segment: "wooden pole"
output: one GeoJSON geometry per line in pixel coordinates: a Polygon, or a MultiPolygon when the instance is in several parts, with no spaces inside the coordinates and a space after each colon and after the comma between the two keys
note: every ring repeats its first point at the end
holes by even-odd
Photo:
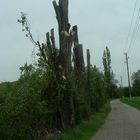
{"type": "Polygon", "coordinates": [[[129,94],[130,100],[132,96],[131,93],[131,88],[130,79],[129,68],[128,61],[128,57],[127,53],[124,53],[124,54],[126,58],[126,62],[127,70],[128,82],[129,90],[129,94]]]}

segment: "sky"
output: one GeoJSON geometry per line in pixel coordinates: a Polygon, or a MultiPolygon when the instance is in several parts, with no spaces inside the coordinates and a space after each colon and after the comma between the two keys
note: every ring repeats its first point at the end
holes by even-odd
{"type": "MultiPolygon", "coordinates": [[[[79,33],[79,41],[83,44],[84,52],[85,57],[86,55],[86,48],[90,49],[91,57],[91,64],[97,66],[103,71],[102,60],[103,51],[107,45],[110,50],[112,61],[112,68],[117,78],[120,82],[121,75],[123,79],[123,85],[127,85],[127,81],[126,66],[124,63],[125,59],[123,53],[128,50],[128,46],[126,42],[129,29],[135,1],[129,0],[69,0],[69,16],[71,25],[78,25],[79,33]]],[[[32,33],[35,39],[44,42],[46,32],[50,31],[51,27],[55,29],[55,34],[58,41],[57,30],[57,23],[52,3],[52,0],[11,0],[0,0],[1,5],[0,6],[0,56],[0,82],[9,81],[14,81],[18,79],[20,75],[19,67],[23,65],[27,62],[29,63],[33,63],[33,52],[37,50],[24,34],[21,30],[21,25],[17,21],[20,17],[20,12],[26,13],[29,21],[32,33]]],[[[131,49],[129,59],[130,74],[137,71],[140,67],[139,59],[140,57],[139,53],[140,49],[139,33],[137,34],[135,45],[131,49]]],[[[140,6],[140,3],[137,3],[136,12],[140,6]]],[[[57,45],[59,44],[57,41],[57,45]]]]}

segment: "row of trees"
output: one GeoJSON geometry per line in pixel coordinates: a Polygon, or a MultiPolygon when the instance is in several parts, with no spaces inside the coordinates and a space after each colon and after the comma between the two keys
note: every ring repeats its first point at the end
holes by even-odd
{"type": "Polygon", "coordinates": [[[2,139],[19,140],[32,139],[36,140],[47,139],[51,136],[50,134],[58,133],[72,127],[77,124],[83,119],[87,119],[101,108],[107,101],[111,97],[113,98],[116,92],[117,87],[114,79],[114,75],[111,68],[111,54],[107,46],[103,54],[103,61],[104,71],[102,72],[95,66],[90,65],[90,52],[91,51],[87,50],[87,67],[85,64],[83,54],[83,46],[79,42],[78,34],[78,30],[77,26],[71,27],[68,16],[68,0],[59,0],[59,3],[53,0],[53,5],[55,10],[56,16],[58,22],[59,40],[59,48],[57,48],[55,44],[54,29],[50,29],[52,30],[46,34],[46,43],[40,43],[39,41],[35,41],[32,35],[27,18],[24,13],[21,13],[21,17],[18,21],[22,26],[25,34],[39,50],[37,54],[38,58],[36,65],[28,64],[26,63],[24,66],[20,67],[21,73],[19,80],[13,83],[10,88],[6,94],[1,93],[0,96],[1,103],[0,104],[0,135],[2,139]]]}
{"type": "MultiPolygon", "coordinates": [[[[104,72],[100,71],[96,66],[90,66],[90,75],[88,88],[83,84],[81,88],[78,84],[73,73],[70,78],[62,79],[58,82],[55,76],[45,71],[44,70],[44,66],[35,66],[26,64],[20,68],[21,74],[19,80],[13,83],[5,83],[1,84],[0,91],[0,135],[3,140],[12,139],[10,140],[27,139],[40,140],[44,139],[48,139],[51,135],[53,133],[57,134],[67,129],[72,127],[77,124],[84,119],[87,119],[101,108],[107,101],[109,96],[113,96],[107,92],[108,89],[104,72]]],[[[87,78],[87,71],[82,75],[87,78]]],[[[114,90],[113,92],[116,92],[116,86],[114,90]]]]}

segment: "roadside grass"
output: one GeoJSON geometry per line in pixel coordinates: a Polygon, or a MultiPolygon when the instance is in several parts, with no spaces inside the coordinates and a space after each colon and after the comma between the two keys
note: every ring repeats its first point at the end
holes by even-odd
{"type": "Polygon", "coordinates": [[[130,101],[130,98],[125,98],[121,99],[122,102],[134,107],[140,110],[140,97],[132,97],[130,101]]]}
{"type": "Polygon", "coordinates": [[[104,105],[104,106],[101,110],[88,120],[86,121],[84,121],[75,127],[73,129],[69,130],[63,134],[58,138],[56,139],[59,140],[89,140],[94,136],[97,131],[104,123],[111,109],[110,104],[110,102],[108,102],[108,103],[104,105]]]}

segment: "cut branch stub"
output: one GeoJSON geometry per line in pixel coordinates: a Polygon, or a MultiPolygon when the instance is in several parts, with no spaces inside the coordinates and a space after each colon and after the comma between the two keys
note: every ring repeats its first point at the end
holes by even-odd
{"type": "Polygon", "coordinates": [[[61,20],[60,14],[59,7],[56,2],[55,0],[53,1],[53,5],[55,10],[57,20],[60,24],[61,20]]]}
{"type": "Polygon", "coordinates": [[[39,42],[37,42],[42,56],[44,60],[46,63],[47,65],[48,63],[48,61],[46,57],[44,49],[45,49],[45,46],[42,42],[42,47],[39,42]]]}
{"type": "Polygon", "coordinates": [[[51,29],[51,38],[52,46],[53,50],[55,50],[55,46],[56,48],[55,43],[54,30],[55,29],[51,29]]]}
{"type": "Polygon", "coordinates": [[[78,29],[76,24],[74,27],[73,25],[73,38],[74,46],[78,45],[79,44],[78,33],[78,29]]]}
{"type": "Polygon", "coordinates": [[[82,44],[78,44],[80,45],[75,46],[73,52],[74,50],[74,61],[75,65],[74,63],[75,69],[74,67],[76,74],[81,75],[81,73],[85,71],[84,59],[83,54],[83,48],[82,44]]]}
{"type": "Polygon", "coordinates": [[[47,46],[48,50],[47,48],[48,54],[49,60],[52,54],[52,46],[50,40],[50,36],[49,32],[47,32],[46,37],[47,42],[47,46]]]}
{"type": "Polygon", "coordinates": [[[87,86],[89,89],[90,84],[89,86],[90,82],[90,51],[91,50],[87,49],[87,86]]]}

